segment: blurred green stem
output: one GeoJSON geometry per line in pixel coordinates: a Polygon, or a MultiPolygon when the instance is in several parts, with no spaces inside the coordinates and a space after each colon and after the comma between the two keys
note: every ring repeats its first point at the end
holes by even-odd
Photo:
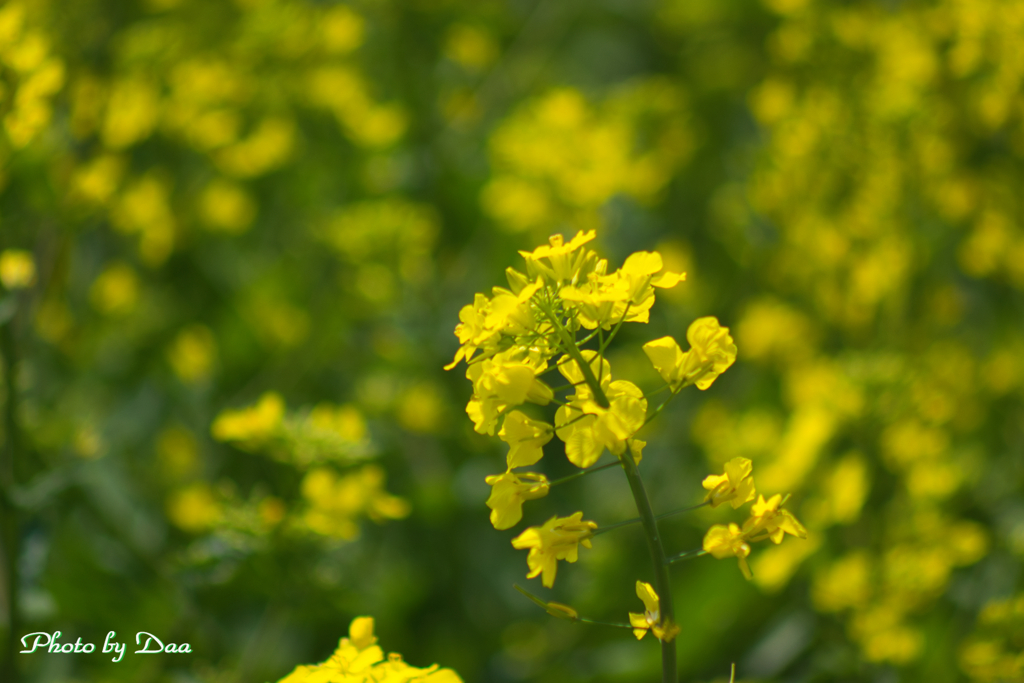
{"type": "MultiPolygon", "coordinates": [[[[628,520],[607,526],[601,527],[593,531],[592,536],[601,534],[622,527],[642,522],[642,518],[638,517],[628,520]]],[[[696,505],[680,508],[657,515],[654,519],[659,520],[667,517],[684,512],[700,508],[708,504],[706,501],[696,505]]]]}
{"type": "MultiPolygon", "coordinates": [[[[627,477],[641,520],[651,555],[654,573],[654,586],[660,600],[662,624],[675,623],[671,588],[665,553],[653,511],[631,449],[627,448],[620,460],[627,477]]],[[[568,354],[574,358],[598,404],[606,409],[610,403],[591,367],[583,358],[573,339],[550,311],[546,311],[549,318],[563,340],[568,354]]],[[[677,683],[676,647],[674,640],[662,641],[662,657],[663,683],[677,683]]]]}
{"type": "Polygon", "coordinates": [[[605,464],[589,468],[561,478],[549,482],[549,486],[553,486],[567,482],[591,473],[609,468],[621,464],[617,461],[613,461],[605,464]]]}
{"type": "MultiPolygon", "coordinates": [[[[620,459],[624,469],[640,515],[651,556],[654,572],[654,586],[660,601],[661,619],[663,624],[675,623],[673,601],[666,557],[654,514],[641,477],[633,456],[632,449],[628,448],[620,459]]],[[[674,640],[662,641],[662,659],[663,683],[677,683],[676,645],[674,640]]]]}
{"type": "Polygon", "coordinates": [[[17,510],[13,498],[13,492],[16,484],[15,463],[19,456],[20,444],[17,415],[18,407],[16,384],[16,351],[14,327],[17,316],[13,315],[0,325],[0,374],[3,378],[4,390],[3,442],[0,451],[0,521],[0,535],[4,564],[4,599],[8,613],[7,638],[4,649],[4,659],[0,671],[0,680],[13,682],[19,681],[15,658],[17,651],[17,635],[20,630],[19,615],[18,587],[19,527],[17,510]]]}

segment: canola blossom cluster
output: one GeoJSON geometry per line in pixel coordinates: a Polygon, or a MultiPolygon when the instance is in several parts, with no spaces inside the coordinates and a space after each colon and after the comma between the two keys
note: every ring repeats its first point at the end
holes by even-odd
{"type": "MultiPolygon", "coordinates": [[[[507,530],[522,521],[524,502],[547,496],[553,484],[543,473],[519,470],[536,464],[544,457],[544,447],[557,435],[568,460],[587,474],[607,450],[617,458],[634,482],[639,482],[638,468],[646,443],[636,435],[665,404],[651,412],[647,395],[633,382],[616,378],[604,353],[625,322],[648,323],[657,290],[676,287],[686,275],[666,270],[660,253],[640,252],[630,255],[619,269],[610,272],[608,262],[588,247],[597,234],[581,231],[567,243],[560,234],[534,250],[520,252],[526,263],[525,273],[508,268],[509,289],[494,287],[491,296],[477,293],[472,304],[462,307],[455,333],[461,344],[447,370],[465,360],[474,391],[465,409],[478,433],[496,435],[508,445],[505,472],[485,478],[492,489],[487,502],[493,527],[507,530]],[[540,418],[539,408],[557,404],[550,422],[540,418]],[[556,387],[546,376],[556,369],[565,383],[556,387]]],[[[670,335],[643,345],[643,350],[669,390],[667,402],[691,384],[705,391],[735,361],[737,349],[728,330],[710,316],[693,321],[686,334],[690,348],[684,351],[670,335]]],[[[567,517],[553,516],[540,526],[530,526],[511,541],[514,548],[527,551],[528,578],[540,577],[545,588],[554,586],[559,561],[577,562],[580,545],[589,549],[598,525],[578,511],[567,517]]],[[[755,518],[731,539],[713,543],[715,556],[738,555],[746,572],[744,543],[770,537],[778,544],[784,531],[803,537],[806,532],[788,512],[780,509],[780,496],[758,502],[755,518]]],[[[680,630],[652,584],[638,581],[635,589],[646,611],[629,615],[634,634],[641,639],[649,630],[662,642],[671,642],[680,630]]],[[[709,477],[705,484],[712,504],[739,500],[736,507],[754,496],[749,461],[731,467],[722,478],[709,477]]],[[[570,607],[537,599],[522,591],[555,616],[578,621],[579,615],[570,607]]],[[[643,503],[650,510],[641,483],[637,483],[643,503]]],[[[721,532],[714,527],[708,537],[716,539],[721,532]]],[[[662,579],[661,591],[669,589],[662,579]]]]}
{"type": "Polygon", "coordinates": [[[750,516],[741,526],[734,523],[713,525],[704,537],[703,550],[718,559],[737,557],[742,572],[749,581],[753,576],[747,561],[751,551],[750,544],[757,541],[769,539],[778,546],[786,533],[801,539],[807,538],[807,531],[791,512],[781,507],[787,497],[777,494],[766,500],[763,495],[756,494],[752,473],[752,462],[748,459],[740,457],[727,462],[723,475],[712,475],[705,478],[701,485],[708,490],[705,500],[712,508],[727,502],[735,509],[757,498],[751,509],[750,516]]]}
{"type": "Polygon", "coordinates": [[[299,665],[278,683],[461,683],[462,679],[451,669],[441,668],[436,664],[423,668],[415,667],[405,663],[399,653],[391,653],[385,656],[373,633],[374,621],[372,617],[357,617],[350,624],[348,637],[341,638],[337,649],[326,661],[315,665],[299,665]]]}
{"type": "Polygon", "coordinates": [[[167,429],[160,438],[158,452],[169,481],[174,485],[167,499],[168,516],[179,528],[190,533],[229,533],[254,540],[276,531],[351,542],[360,535],[359,523],[364,517],[378,523],[406,517],[411,512],[408,502],[384,490],[385,472],[379,465],[367,461],[374,455],[363,415],[352,405],[337,406],[323,403],[306,412],[288,413],[282,396],[268,391],[254,405],[221,411],[210,428],[214,439],[253,453],[263,453],[301,472],[300,502],[290,505],[280,496],[254,492],[248,499],[241,498],[227,482],[215,486],[201,477],[195,466],[199,456],[197,439],[181,426],[167,429]]]}

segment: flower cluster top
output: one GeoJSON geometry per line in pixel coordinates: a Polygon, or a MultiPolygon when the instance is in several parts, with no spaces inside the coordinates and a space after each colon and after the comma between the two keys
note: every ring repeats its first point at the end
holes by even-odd
{"type": "MultiPolygon", "coordinates": [[[[648,322],[657,289],[675,287],[686,275],[667,271],[658,252],[634,252],[619,269],[614,270],[588,246],[596,232],[580,232],[566,243],[560,234],[551,237],[548,244],[520,253],[525,261],[525,273],[510,268],[506,271],[509,288],[494,287],[490,296],[478,292],[472,304],[462,307],[455,332],[461,344],[448,370],[464,360],[474,391],[465,409],[478,433],[496,435],[509,446],[505,473],[486,477],[492,491],[487,503],[495,529],[508,529],[521,522],[523,502],[547,496],[551,483],[543,473],[516,471],[536,464],[543,456],[543,447],[556,435],[564,442],[567,459],[582,470],[593,466],[606,450],[622,459],[627,453],[638,463],[645,443],[635,437],[648,420],[648,400],[636,384],[614,376],[604,350],[625,322],[648,322]],[[527,403],[545,407],[557,403],[552,424],[518,409],[527,403]],[[565,381],[555,388],[542,377],[555,371],[565,381]]],[[[728,331],[713,317],[695,320],[686,334],[691,348],[685,352],[671,336],[645,344],[645,351],[673,395],[692,383],[705,390],[735,360],[736,348],[728,331]]],[[[529,550],[530,577],[540,576],[547,587],[554,583],[558,560],[576,562],[578,545],[590,546],[589,538],[596,525],[576,513],[567,517],[553,517],[543,525],[529,528],[512,541],[515,547],[529,550]]]]}
{"type": "Polygon", "coordinates": [[[452,669],[442,668],[435,664],[424,668],[414,667],[404,662],[400,654],[394,653],[385,656],[382,649],[376,644],[378,638],[373,634],[374,622],[373,617],[358,617],[350,623],[349,637],[340,639],[338,647],[328,660],[316,665],[299,665],[278,683],[462,683],[462,679],[452,669]]]}

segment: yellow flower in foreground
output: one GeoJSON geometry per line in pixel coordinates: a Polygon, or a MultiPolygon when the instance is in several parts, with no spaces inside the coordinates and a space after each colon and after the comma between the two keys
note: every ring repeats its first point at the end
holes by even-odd
{"type": "Polygon", "coordinates": [[[727,328],[721,327],[715,317],[703,317],[693,322],[687,330],[687,339],[691,347],[689,351],[683,352],[674,338],[668,336],[646,343],[643,350],[663,379],[674,389],[693,382],[701,390],[706,389],[735,361],[737,350],[727,328]]]}
{"type": "Polygon", "coordinates": [[[704,499],[713,507],[726,502],[730,503],[735,510],[755,497],[755,489],[752,474],[752,463],[748,458],[737,457],[726,463],[724,475],[711,475],[705,478],[701,485],[709,492],[704,499]]]}
{"type": "Polygon", "coordinates": [[[524,501],[537,499],[546,496],[549,490],[547,478],[543,474],[525,473],[517,474],[509,471],[501,475],[486,476],[486,483],[492,486],[492,492],[486,503],[491,510],[490,520],[495,529],[501,530],[510,528],[518,523],[522,517],[522,505],[524,501]]]}
{"type": "Polygon", "coordinates": [[[36,274],[36,266],[32,254],[28,251],[17,249],[8,249],[0,253],[0,285],[9,290],[28,288],[35,282],[36,274]]]}
{"type": "Polygon", "coordinates": [[[750,553],[750,546],[744,536],[743,532],[738,525],[732,523],[728,525],[715,525],[710,528],[703,541],[703,549],[718,559],[723,559],[729,557],[737,557],[741,569],[746,579],[750,580],[753,576],[746,559],[750,553]]]}
{"type": "Polygon", "coordinates": [[[697,355],[702,365],[710,362],[710,368],[696,382],[697,387],[702,390],[707,389],[717,377],[735,362],[737,351],[736,345],[729,333],[729,329],[721,326],[715,317],[708,316],[697,319],[689,327],[687,331],[687,339],[691,347],[690,353],[697,355]]]}
{"type": "Polygon", "coordinates": [[[332,683],[336,682],[367,683],[462,683],[462,679],[452,669],[442,669],[435,664],[425,668],[414,667],[405,663],[399,654],[391,653],[385,658],[382,650],[376,643],[377,639],[373,634],[374,621],[372,617],[358,617],[350,624],[349,637],[341,639],[338,647],[327,661],[314,665],[300,665],[278,683],[332,683]]]}
{"type": "Polygon", "coordinates": [[[474,394],[466,408],[467,413],[473,421],[477,432],[493,435],[500,415],[509,408],[528,401],[544,406],[554,397],[551,389],[535,375],[545,369],[547,363],[532,351],[519,347],[508,350],[469,365],[465,376],[474,383],[474,394]]]}
{"type": "Polygon", "coordinates": [[[565,442],[567,458],[580,468],[590,467],[599,459],[605,447],[619,457],[623,454],[629,440],[643,425],[646,417],[647,403],[641,390],[630,382],[623,380],[612,381],[610,364],[591,350],[586,350],[581,353],[591,367],[610,403],[608,408],[601,407],[584,381],[582,372],[575,361],[563,359],[559,363],[559,370],[570,382],[577,386],[576,393],[569,397],[569,403],[556,411],[555,423],[557,436],[565,442]]]}
{"type": "Polygon", "coordinates": [[[519,251],[520,255],[526,260],[528,274],[532,279],[541,276],[548,282],[554,284],[573,280],[587,259],[588,251],[579,249],[596,237],[596,231],[592,230],[585,233],[581,231],[568,243],[564,243],[561,234],[552,235],[549,239],[549,245],[538,246],[533,252],[519,251]],[[540,259],[546,259],[548,263],[543,263],[540,259]]]}
{"type": "Polygon", "coordinates": [[[653,632],[656,638],[663,641],[672,641],[680,631],[679,626],[671,622],[662,623],[660,611],[660,598],[649,583],[638,581],[636,583],[636,594],[643,602],[645,606],[645,613],[629,613],[630,624],[634,627],[633,632],[638,640],[642,639],[649,631],[653,632]]]}
{"type": "Polygon", "coordinates": [[[781,543],[785,532],[802,539],[807,537],[807,531],[797,519],[787,510],[781,508],[783,498],[779,493],[766,501],[763,495],[759,496],[757,502],[752,506],[750,518],[743,524],[743,535],[751,541],[761,540],[766,537],[771,539],[775,544],[781,543]]]}
{"type": "Polygon", "coordinates": [[[578,546],[581,542],[587,548],[591,548],[590,533],[598,527],[595,522],[582,520],[582,512],[577,512],[566,518],[553,517],[540,527],[530,527],[512,541],[512,545],[518,549],[530,549],[527,561],[530,571],[526,578],[533,578],[541,574],[544,587],[552,588],[557,572],[557,560],[565,560],[574,564],[578,558],[578,546]]]}
{"type": "Polygon", "coordinates": [[[506,416],[502,426],[498,433],[499,438],[509,444],[510,449],[507,455],[507,464],[509,469],[533,465],[543,457],[543,446],[553,438],[554,432],[552,426],[540,421],[532,420],[520,411],[512,411],[506,416]]]}

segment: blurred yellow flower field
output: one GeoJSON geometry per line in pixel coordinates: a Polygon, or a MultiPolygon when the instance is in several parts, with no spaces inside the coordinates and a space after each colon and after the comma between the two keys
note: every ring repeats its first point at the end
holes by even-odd
{"type": "Polygon", "coordinates": [[[540,0],[2,0],[0,21],[0,681],[227,683],[237,681],[633,682],[730,680],[745,681],[1015,681],[1024,679],[1024,75],[1024,0],[679,0],[560,2],[540,0]],[[131,633],[178,646],[136,654],[131,633]]]}

